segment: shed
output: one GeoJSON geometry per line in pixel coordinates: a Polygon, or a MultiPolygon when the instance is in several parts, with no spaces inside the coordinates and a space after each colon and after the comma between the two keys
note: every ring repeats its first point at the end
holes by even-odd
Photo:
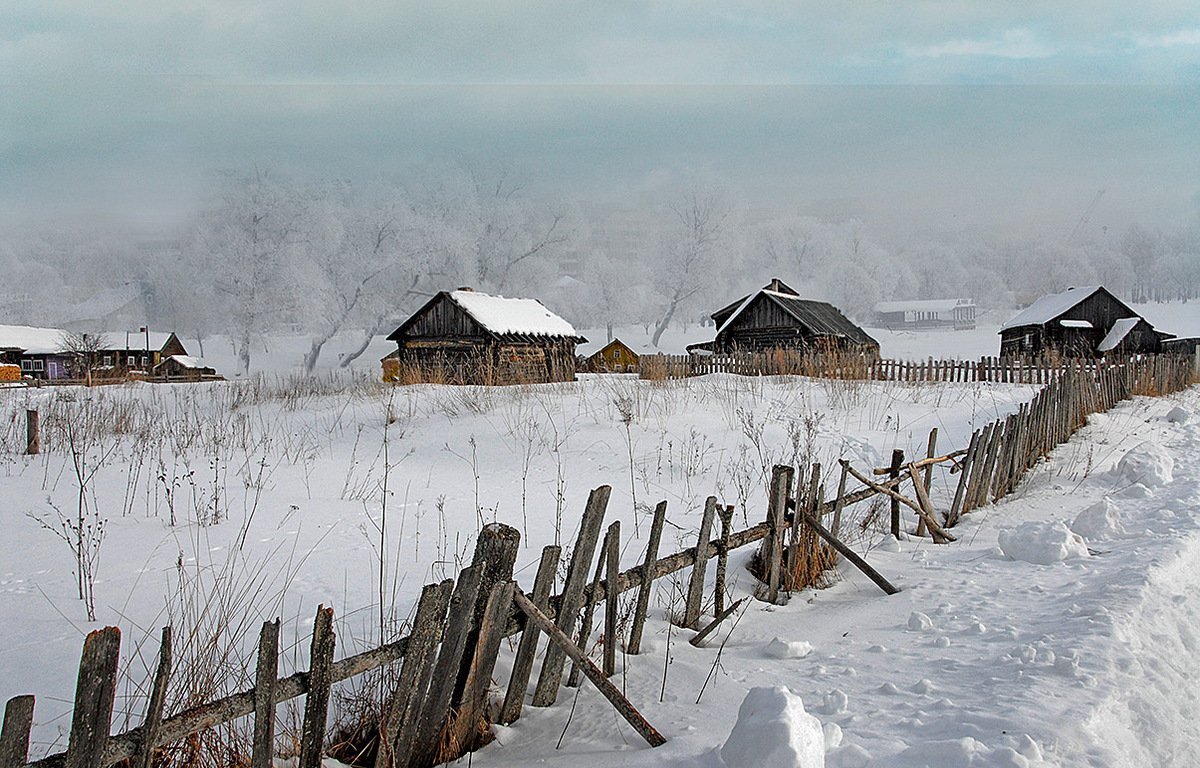
{"type": "Polygon", "coordinates": [[[1088,357],[1161,352],[1163,340],[1171,335],[1155,330],[1152,325],[1101,285],[1068,289],[1060,293],[1043,296],[1001,326],[1001,356],[1034,356],[1051,353],[1074,357],[1088,357]]]}
{"type": "Polygon", "coordinates": [[[217,380],[221,378],[213,367],[206,365],[202,359],[192,356],[179,354],[166,357],[153,369],[154,374],[169,381],[190,381],[217,380]]]}
{"type": "Polygon", "coordinates": [[[573,380],[576,372],[575,345],[586,341],[567,321],[550,311],[539,300],[488,295],[465,288],[440,292],[399,326],[387,339],[397,342],[397,359],[400,380],[412,382],[423,381],[468,384],[497,384],[532,383],[573,380]]]}
{"type": "Polygon", "coordinates": [[[586,358],[584,368],[587,372],[602,373],[614,373],[635,372],[639,370],[639,355],[619,338],[615,338],[602,348],[586,358]]]}
{"type": "Polygon", "coordinates": [[[876,359],[879,355],[879,343],[830,303],[800,298],[798,293],[776,278],[765,287],[713,313],[711,317],[718,330],[713,341],[688,346],[689,351],[727,353],[735,351],[760,351],[774,349],[799,349],[816,353],[841,352],[861,353],[876,359]]]}

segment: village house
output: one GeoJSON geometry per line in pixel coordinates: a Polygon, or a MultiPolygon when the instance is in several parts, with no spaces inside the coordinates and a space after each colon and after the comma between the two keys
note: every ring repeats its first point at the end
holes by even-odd
{"type": "Polygon", "coordinates": [[[64,333],[60,329],[13,325],[0,325],[0,363],[19,366],[23,378],[43,380],[68,379],[72,377],[73,355],[65,350],[63,342],[64,333]]]}
{"type": "Polygon", "coordinates": [[[184,354],[174,354],[162,359],[153,369],[153,375],[169,382],[190,382],[216,380],[222,380],[214,368],[206,365],[202,359],[184,354]]]}
{"type": "Polygon", "coordinates": [[[1001,356],[1007,357],[1055,354],[1071,357],[1089,357],[1162,352],[1162,341],[1172,336],[1155,329],[1152,325],[1102,286],[1070,288],[1060,293],[1043,296],[1001,326],[1001,356]]]}
{"type": "Polygon", "coordinates": [[[753,352],[776,349],[793,349],[815,353],[854,353],[877,359],[879,355],[879,343],[830,303],[800,298],[797,292],[776,278],[760,291],[745,297],[713,313],[711,317],[718,331],[712,341],[688,346],[689,352],[705,352],[726,353],[741,351],[753,352]]]}
{"type": "Polygon", "coordinates": [[[971,299],[950,299],[878,302],[873,308],[875,325],[890,330],[923,330],[949,328],[957,330],[968,330],[976,328],[976,305],[971,299]]]}
{"type": "Polygon", "coordinates": [[[142,328],[136,331],[104,332],[102,348],[97,351],[98,370],[105,376],[125,377],[131,373],[148,374],[155,369],[167,358],[173,356],[187,356],[187,349],[173,332],[152,331],[142,328]]]}
{"type": "Polygon", "coordinates": [[[618,338],[614,339],[586,358],[583,367],[585,371],[593,373],[631,373],[639,371],[640,358],[636,352],[618,338]]]}
{"type": "Polygon", "coordinates": [[[387,338],[397,343],[396,368],[398,380],[408,382],[425,381],[466,384],[503,384],[572,381],[576,372],[576,345],[585,341],[568,322],[552,312],[535,299],[509,298],[481,293],[468,288],[440,292],[411,316],[387,338]]]}

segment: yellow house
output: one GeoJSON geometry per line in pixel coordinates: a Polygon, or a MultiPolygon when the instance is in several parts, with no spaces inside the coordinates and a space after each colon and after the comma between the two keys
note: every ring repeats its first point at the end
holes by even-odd
{"type": "Polygon", "coordinates": [[[610,373],[639,372],[639,355],[618,338],[615,338],[605,346],[586,359],[586,370],[598,373],[610,373]]]}

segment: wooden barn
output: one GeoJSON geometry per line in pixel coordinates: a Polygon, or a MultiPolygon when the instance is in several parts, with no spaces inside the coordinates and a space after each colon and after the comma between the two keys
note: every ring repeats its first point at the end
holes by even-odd
{"type": "Polygon", "coordinates": [[[213,367],[207,366],[202,359],[188,355],[178,354],[169,356],[159,362],[153,369],[154,375],[167,381],[190,382],[222,380],[213,367]]]}
{"type": "Polygon", "coordinates": [[[439,293],[419,309],[387,338],[397,343],[398,379],[407,382],[424,381],[469,384],[503,384],[572,381],[576,372],[575,346],[586,341],[568,322],[553,313],[535,299],[519,299],[488,295],[467,288],[439,293]]]}
{"type": "Polygon", "coordinates": [[[1069,288],[1063,292],[1041,297],[1001,326],[1001,356],[1008,357],[1056,354],[1071,357],[1087,357],[1162,352],[1162,341],[1171,335],[1156,330],[1152,325],[1102,286],[1069,288]]]}
{"type": "Polygon", "coordinates": [[[797,292],[776,278],[768,286],[713,313],[711,317],[718,330],[713,341],[688,346],[689,351],[724,353],[739,351],[754,352],[773,349],[799,349],[816,353],[854,353],[877,359],[879,355],[879,343],[831,304],[800,298],[797,292]]]}
{"type": "Polygon", "coordinates": [[[602,348],[586,358],[584,362],[584,370],[593,373],[615,373],[638,372],[640,359],[638,354],[618,338],[615,338],[602,348]]]}

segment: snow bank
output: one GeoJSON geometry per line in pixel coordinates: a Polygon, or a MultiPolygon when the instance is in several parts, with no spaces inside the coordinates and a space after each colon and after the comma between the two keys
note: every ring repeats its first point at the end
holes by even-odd
{"type": "Polygon", "coordinates": [[[1048,565],[1074,557],[1087,557],[1089,553],[1082,537],[1069,529],[1062,522],[1027,522],[1013,528],[1000,531],[998,537],[999,546],[1005,555],[1011,559],[1037,564],[1048,565]]]}
{"type": "Polygon", "coordinates": [[[1171,482],[1174,464],[1172,457],[1162,446],[1152,442],[1143,442],[1128,451],[1120,460],[1115,470],[1118,476],[1130,484],[1140,484],[1150,488],[1159,488],[1171,482]]]}
{"type": "Polygon", "coordinates": [[[825,737],[820,721],[805,711],[801,698],[783,686],[751,688],[740,706],[737,722],[719,753],[727,766],[754,766],[758,768],[823,768],[825,764],[825,737]]]}
{"type": "Polygon", "coordinates": [[[1098,541],[1124,536],[1126,532],[1121,520],[1120,510],[1111,499],[1105,497],[1099,501],[1081,511],[1070,525],[1070,529],[1087,540],[1098,541]]]}

